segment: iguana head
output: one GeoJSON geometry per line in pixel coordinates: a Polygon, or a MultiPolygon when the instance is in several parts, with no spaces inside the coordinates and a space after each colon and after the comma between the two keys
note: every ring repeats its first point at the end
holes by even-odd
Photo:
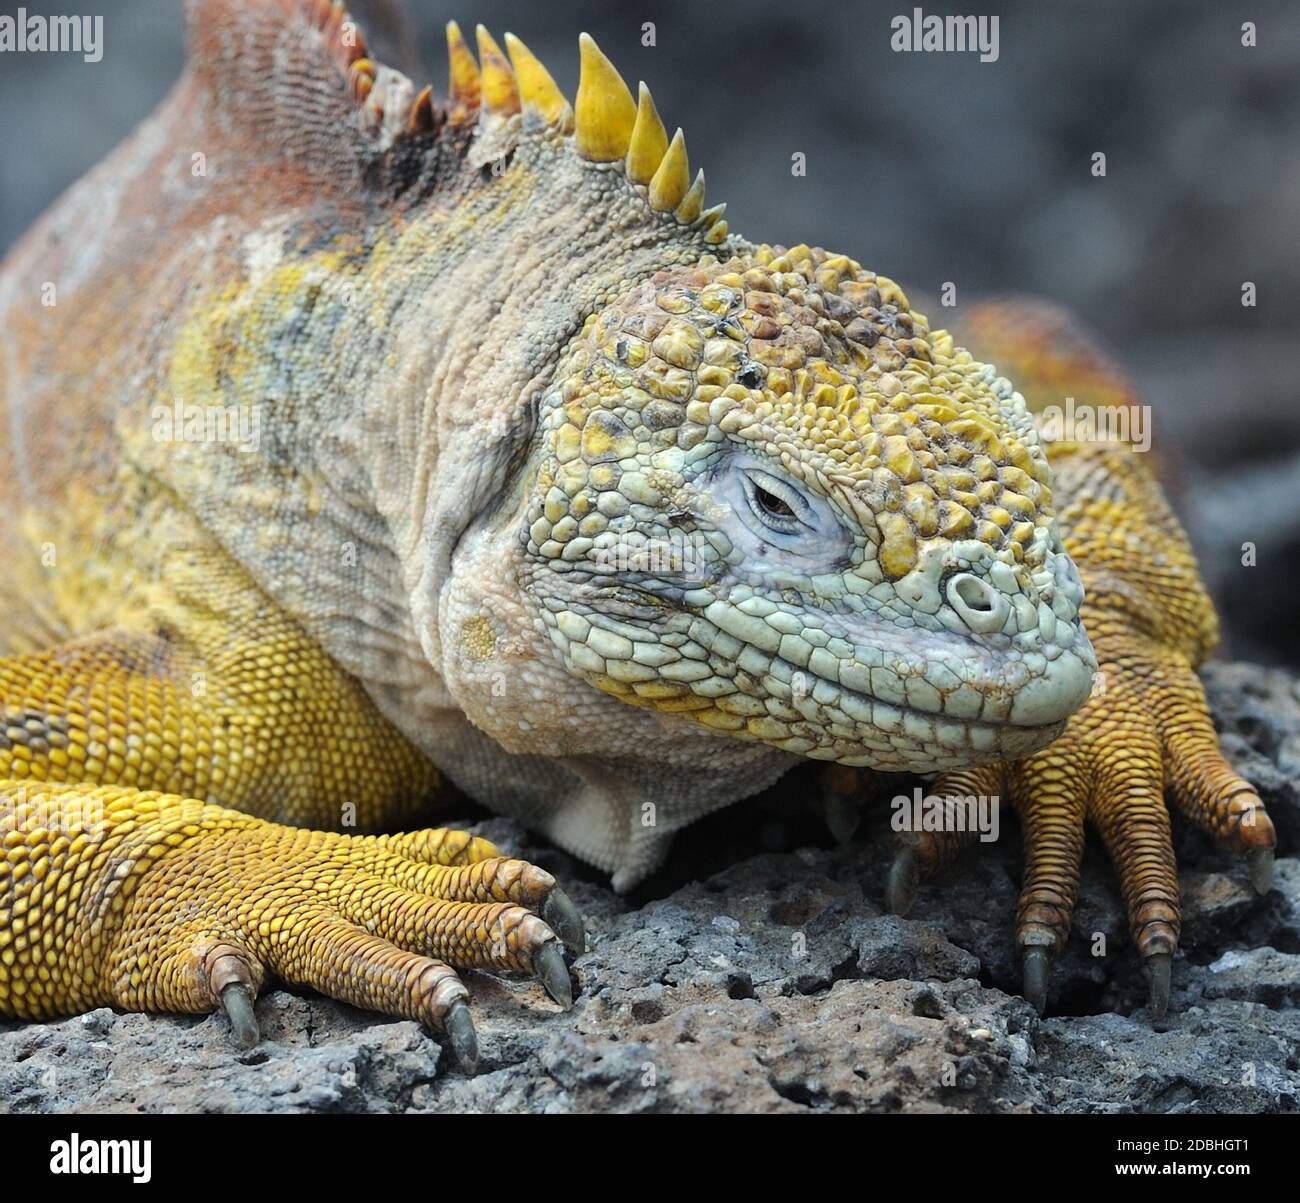
{"type": "MultiPolygon", "coordinates": [[[[477,338],[490,345],[493,321],[509,327],[513,342],[473,361],[477,395],[512,377],[484,369],[512,355],[526,383],[519,400],[536,425],[526,458],[511,451],[510,572],[569,673],[624,701],[801,755],[890,770],[933,770],[1023,755],[1051,741],[1089,693],[1095,661],[1079,620],[1080,582],[1054,531],[1048,463],[1023,402],[1008,383],[911,310],[900,288],[845,256],[806,247],[759,247],[729,234],[719,206],[705,209],[703,175],[691,176],[681,131],[670,140],[644,84],[637,101],[606,57],[583,35],[580,84],[573,107],[519,39],[506,35],[507,56],[480,26],[480,65],[451,24],[449,102],[435,112],[394,74],[354,60],[348,69],[369,121],[399,149],[404,130],[432,125],[444,160],[464,162],[463,189],[441,206],[413,200],[408,220],[417,282],[426,260],[478,239],[491,250],[458,271],[479,302],[477,338]],[[500,299],[485,313],[480,292],[500,299]],[[520,322],[539,324],[522,340],[520,322]]],[[[384,296],[403,296],[393,254],[384,259],[384,296]]],[[[395,149],[394,178],[409,184],[414,175],[395,149]]],[[[453,388],[441,380],[442,413],[455,414],[453,388]]],[[[466,474],[481,484],[498,476],[481,466],[466,474]]]]}
{"type": "Polygon", "coordinates": [[[590,40],[585,42],[574,140],[584,158],[619,162],[650,210],[698,242],[699,256],[634,283],[596,314],[565,349],[541,408],[524,530],[524,583],[569,671],[630,704],[670,712],[722,732],[812,757],[891,770],[930,770],[1024,755],[1055,738],[1090,691],[1095,659],[1079,618],[1082,587],[1055,531],[1047,460],[1022,399],[1010,384],[912,311],[899,287],[846,257],[811,248],[755,246],[726,235],[714,213],[702,219],[702,179],[690,185],[680,134],[670,144],[643,87],[639,106],[590,40]]]}

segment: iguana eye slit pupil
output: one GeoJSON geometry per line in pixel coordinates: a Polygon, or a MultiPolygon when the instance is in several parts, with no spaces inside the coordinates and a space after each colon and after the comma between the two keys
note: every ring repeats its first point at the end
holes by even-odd
{"type": "Polygon", "coordinates": [[[789,505],[781,499],[763,489],[759,486],[755,486],[755,495],[761,507],[769,513],[793,518],[794,514],[789,505]]]}
{"type": "Polygon", "coordinates": [[[747,472],[745,476],[747,494],[751,508],[761,523],[768,528],[785,535],[794,535],[808,530],[814,523],[803,519],[809,508],[792,487],[786,486],[763,473],[747,472]]]}
{"type": "Polygon", "coordinates": [[[749,498],[750,507],[763,523],[781,532],[790,533],[813,527],[817,523],[810,502],[793,486],[758,468],[745,468],[745,491],[749,498]]]}
{"type": "Polygon", "coordinates": [[[829,498],[805,490],[801,483],[785,475],[777,462],[739,449],[722,458],[716,469],[701,481],[701,512],[707,514],[709,525],[719,530],[742,555],[765,558],[767,566],[779,560],[783,569],[804,574],[828,572],[845,563],[854,542],[848,526],[829,498]]]}

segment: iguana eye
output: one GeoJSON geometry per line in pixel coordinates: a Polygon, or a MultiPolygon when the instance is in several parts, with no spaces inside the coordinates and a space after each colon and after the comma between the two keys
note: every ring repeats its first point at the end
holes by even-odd
{"type": "Polygon", "coordinates": [[[750,469],[745,472],[746,490],[751,509],[760,522],[775,531],[785,534],[794,534],[807,527],[807,523],[801,520],[801,512],[806,515],[809,508],[807,503],[794,488],[759,470],[750,469]]]}
{"type": "Polygon", "coordinates": [[[828,565],[848,552],[852,538],[827,499],[805,491],[800,484],[782,473],[779,465],[745,452],[727,456],[709,482],[710,498],[721,507],[712,511],[712,520],[750,564],[768,571],[776,567],[807,571],[814,565],[828,565]]]}

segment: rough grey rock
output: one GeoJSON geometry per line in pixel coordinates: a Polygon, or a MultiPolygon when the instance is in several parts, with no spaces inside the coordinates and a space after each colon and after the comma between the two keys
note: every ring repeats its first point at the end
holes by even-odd
{"type": "Polygon", "coordinates": [[[532,846],[526,834],[503,820],[487,819],[477,829],[560,874],[588,919],[592,948],[575,967],[583,992],[567,1014],[530,983],[470,975],[482,1053],[480,1074],[466,1077],[436,1040],[413,1023],[386,1021],[312,995],[273,990],[257,1003],[265,1041],[250,1053],[230,1049],[224,1019],[121,1016],[106,1010],[52,1024],[0,1026],[0,1111],[397,1111],[662,1112],[750,1111],[1295,1112],[1300,1104],[1300,688],[1288,674],[1244,665],[1209,665],[1205,675],[1228,753],[1264,795],[1283,838],[1273,893],[1258,899],[1240,866],[1194,831],[1178,830],[1185,910],[1184,946],[1174,965],[1171,1016],[1153,1027],[1113,881],[1098,848],[1090,848],[1072,945],[1056,966],[1046,1020],[1018,996],[1019,969],[1011,939],[1020,861],[1015,828],[924,885],[908,919],[883,912],[891,839],[884,813],[869,814],[854,842],[838,846],[812,817],[812,779],[797,773],[764,798],[713,817],[681,836],[674,870],[625,900],[560,854],[532,846]]]}

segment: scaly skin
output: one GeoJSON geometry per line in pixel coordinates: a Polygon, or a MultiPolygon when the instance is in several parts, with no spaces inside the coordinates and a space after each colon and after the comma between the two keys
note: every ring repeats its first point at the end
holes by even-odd
{"type": "MultiPolygon", "coordinates": [[[[820,248],[756,246],[730,234],[643,90],[638,102],[589,39],[573,108],[520,42],[479,36],[481,71],[453,25],[446,103],[369,61],[340,9],[312,0],[194,2],[188,71],[153,119],[39,223],[0,270],[0,386],[5,626],[0,630],[1,788],[0,1013],[37,1018],[103,1004],[194,1012],[225,1005],[238,1038],[255,1038],[251,997],[271,973],[380,1010],[442,1023],[467,1062],[475,1043],[456,967],[532,970],[561,1003],[572,990],[556,941],[581,949],[581,922],[548,875],[450,832],[357,836],[414,820],[447,779],[632,885],[660,863],[676,828],[769,784],[802,756],[881,770],[951,771],[947,782],[1005,783],[1031,834],[1021,943],[1059,945],[1076,884],[1079,819],[1087,811],[1108,835],[1145,953],[1176,941],[1177,892],[1158,790],[1167,781],[1206,823],[1265,847],[1272,829],[1217,756],[1192,667],[1213,637],[1189,553],[1151,477],[1121,448],[1055,448],[1057,480],[1021,395],[916,311],[894,283],[820,248]],[[1088,695],[1095,663],[1052,499],[1064,488],[1064,521],[1081,564],[1099,566],[1089,604],[1108,688],[1052,743],[1088,695]],[[217,407],[240,431],[199,433],[217,407]],[[1124,519],[1136,540],[1123,556],[1111,547],[1124,519]]],[[[953,843],[933,841],[895,875],[906,888],[953,843]]]]}

